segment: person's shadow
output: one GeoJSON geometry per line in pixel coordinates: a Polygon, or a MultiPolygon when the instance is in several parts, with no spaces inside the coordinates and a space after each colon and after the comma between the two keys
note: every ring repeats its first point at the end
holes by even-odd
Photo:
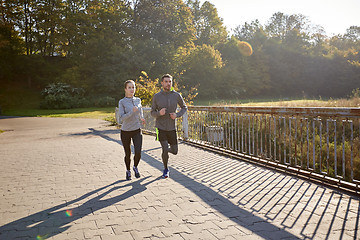
{"type": "Polygon", "coordinates": [[[108,185],[85,194],[82,196],[69,202],[62,204],[56,206],[31,215],[17,220],[0,227],[0,239],[13,239],[17,238],[22,239],[46,239],[61,233],[72,227],[69,224],[94,212],[120,202],[128,198],[146,190],[146,186],[159,179],[158,177],[144,184],[140,183],[150,177],[146,177],[139,180],[128,183],[124,185],[117,185],[122,183],[127,180],[120,180],[108,185]],[[109,187],[111,188],[76,207],[67,209],[66,207],[72,204],[75,204],[80,201],[109,187]],[[115,197],[102,199],[104,197],[110,193],[122,188],[130,187],[131,185],[131,189],[115,197]]]}

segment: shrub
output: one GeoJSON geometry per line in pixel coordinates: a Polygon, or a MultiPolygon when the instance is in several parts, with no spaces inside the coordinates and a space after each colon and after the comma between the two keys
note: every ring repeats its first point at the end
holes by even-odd
{"type": "Polygon", "coordinates": [[[75,107],[79,107],[79,103],[78,101],[83,94],[84,94],[84,90],[80,88],[74,88],[67,84],[63,83],[53,83],[51,84],[50,84],[42,91],[43,99],[40,104],[41,109],[42,108],[53,109],[67,109],[75,107]]]}
{"type": "Polygon", "coordinates": [[[115,98],[107,96],[103,97],[101,97],[97,99],[96,98],[95,105],[95,106],[100,107],[102,107],[115,106],[116,104],[115,98]]]}

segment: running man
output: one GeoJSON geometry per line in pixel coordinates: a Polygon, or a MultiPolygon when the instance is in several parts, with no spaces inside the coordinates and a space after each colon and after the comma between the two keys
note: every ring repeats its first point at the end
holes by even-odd
{"type": "Polygon", "coordinates": [[[164,167],[163,174],[164,179],[169,177],[169,170],[168,166],[169,152],[175,155],[178,153],[178,145],[176,127],[175,123],[175,119],[182,116],[187,110],[187,107],[181,95],[172,88],[173,79],[170,74],[164,74],[161,79],[162,90],[154,95],[152,101],[151,115],[156,118],[155,126],[156,128],[156,140],[160,141],[162,149],[162,159],[164,167]],[[176,113],[177,105],[179,105],[181,109],[178,113],[177,111],[176,113]]]}

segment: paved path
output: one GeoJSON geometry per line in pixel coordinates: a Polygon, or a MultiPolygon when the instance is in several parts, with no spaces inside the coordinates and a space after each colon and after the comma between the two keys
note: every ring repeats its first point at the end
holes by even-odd
{"type": "Polygon", "coordinates": [[[52,118],[0,118],[0,129],[6,131],[0,135],[0,239],[93,239],[97,240],[116,239],[294,239],[360,239],[360,205],[359,198],[335,191],[319,185],[190,146],[184,143],[180,144],[178,156],[170,156],[171,170],[169,179],[160,179],[162,167],[160,160],[161,150],[153,136],[144,135],[142,160],[139,167],[143,177],[129,181],[124,181],[125,175],[123,159],[124,154],[119,137],[119,131],[100,120],[52,118]]]}

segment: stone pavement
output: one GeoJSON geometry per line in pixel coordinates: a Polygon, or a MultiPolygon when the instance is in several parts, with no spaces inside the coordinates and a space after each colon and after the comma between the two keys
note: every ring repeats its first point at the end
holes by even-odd
{"type": "Polygon", "coordinates": [[[119,138],[119,130],[100,120],[86,119],[40,118],[12,118],[0,117],[0,129],[6,131],[0,135],[0,239],[94,239],[98,240],[115,239],[273,239],[360,239],[360,198],[310,182],[181,143],[178,156],[170,156],[170,179],[160,179],[162,169],[160,144],[154,141],[154,136],[144,135],[142,159],[140,163],[141,178],[125,181],[124,153],[119,138]]]}

